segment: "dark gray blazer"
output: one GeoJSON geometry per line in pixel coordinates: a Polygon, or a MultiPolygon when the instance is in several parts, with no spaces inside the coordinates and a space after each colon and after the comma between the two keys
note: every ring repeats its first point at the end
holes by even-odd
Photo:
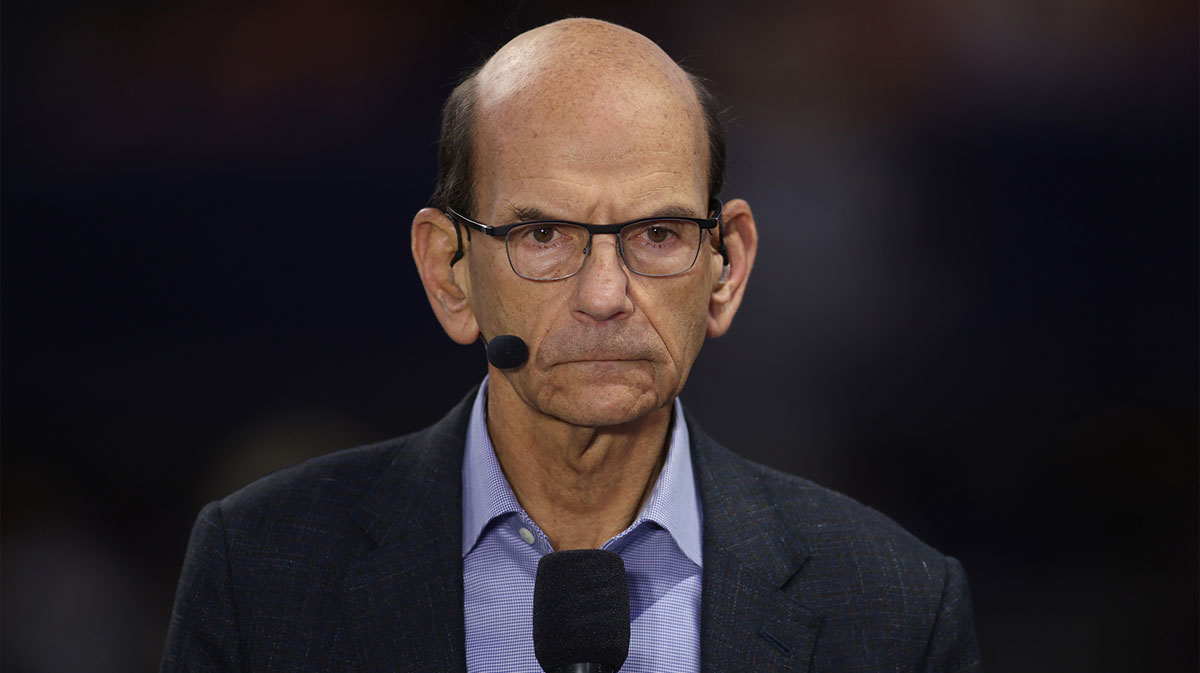
{"type": "MultiPolygon", "coordinates": [[[[162,671],[405,671],[418,672],[465,671],[461,530],[461,471],[472,393],[436,425],[409,436],[319,458],[271,475],[202,510],[193,530],[177,592],[162,671]]],[[[696,479],[703,508],[702,671],[790,671],[828,672],[979,671],[980,665],[966,580],[960,564],[928,547],[886,517],[842,495],[742,459],[708,438],[688,415],[696,479]]]]}

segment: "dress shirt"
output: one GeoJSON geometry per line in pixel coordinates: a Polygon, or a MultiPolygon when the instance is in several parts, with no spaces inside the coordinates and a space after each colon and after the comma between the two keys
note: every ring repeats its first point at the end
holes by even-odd
{"type": "MultiPolygon", "coordinates": [[[[543,555],[554,551],[542,530],[521,507],[497,460],[487,428],[486,403],[488,384],[486,377],[474,402],[467,431],[463,476],[463,567],[466,656],[468,673],[541,673],[532,642],[533,595],[538,561],[543,555]]],[[[701,510],[693,476],[689,437],[679,400],[675,400],[667,456],[652,491],[632,524],[601,547],[619,554],[624,561],[630,597],[631,631],[629,654],[621,673],[650,673],[698,671],[702,565],[701,542],[701,510]]]]}

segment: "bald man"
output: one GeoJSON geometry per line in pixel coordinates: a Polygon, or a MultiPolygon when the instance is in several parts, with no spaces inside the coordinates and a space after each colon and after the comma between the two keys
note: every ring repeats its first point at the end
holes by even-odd
{"type": "Polygon", "coordinates": [[[449,337],[460,344],[493,343],[485,380],[439,423],[417,434],[328,456],[279,472],[203,509],[195,526],[178,591],[163,671],[540,671],[530,636],[534,579],[540,557],[557,550],[605,548],[622,556],[628,581],[631,619],[630,651],[621,671],[974,671],[979,665],[966,580],[959,564],[919,542],[887,518],[843,496],[741,459],[708,438],[678,400],[703,341],[728,331],[755,261],[758,235],[750,206],[741,199],[721,200],[725,143],[710,94],[646,37],[608,23],[577,18],[546,25],[513,39],[453,91],[444,109],[438,184],[431,207],[418,211],[412,224],[412,253],[433,312],[449,337]]]}

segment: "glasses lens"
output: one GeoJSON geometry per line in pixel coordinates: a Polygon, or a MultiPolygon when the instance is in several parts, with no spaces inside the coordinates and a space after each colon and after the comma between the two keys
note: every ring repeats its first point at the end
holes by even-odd
{"type": "Polygon", "coordinates": [[[580,226],[558,223],[538,223],[515,228],[508,233],[506,241],[509,260],[515,272],[522,277],[534,280],[550,280],[567,277],[577,272],[583,264],[588,237],[587,231],[580,226]]]}
{"type": "Polygon", "coordinates": [[[636,273],[651,276],[665,276],[678,274],[689,270],[697,258],[701,240],[701,229],[697,223],[689,221],[664,219],[629,226],[621,231],[621,242],[626,264],[636,273]]]}

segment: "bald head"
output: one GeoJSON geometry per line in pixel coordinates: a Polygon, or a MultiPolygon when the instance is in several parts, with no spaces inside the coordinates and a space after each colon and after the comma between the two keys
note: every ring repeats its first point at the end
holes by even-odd
{"type": "Polygon", "coordinates": [[[644,36],[623,27],[592,19],[566,19],[530,30],[514,38],[464,80],[449,97],[444,110],[439,152],[439,178],[432,205],[474,213],[479,182],[488,178],[478,159],[492,153],[497,147],[536,140],[548,124],[572,124],[577,133],[595,136],[575,160],[600,162],[627,156],[632,145],[649,153],[666,147],[663,137],[669,134],[690,139],[687,148],[698,168],[701,190],[716,197],[724,178],[724,140],[713,96],[700,80],[683,71],[661,48],[644,36]],[[636,121],[651,118],[662,121],[656,129],[648,129],[635,139],[624,132],[636,121]],[[596,151],[607,147],[608,157],[596,151]]]}
{"type": "Polygon", "coordinates": [[[699,105],[688,77],[676,63],[652,41],[634,31],[606,22],[590,19],[566,19],[531,30],[514,38],[489,59],[478,73],[480,105],[485,107],[507,103],[561,105],[575,102],[594,103],[599,96],[618,94],[631,88],[638,92],[651,92],[686,109],[699,119],[699,105]]]}

